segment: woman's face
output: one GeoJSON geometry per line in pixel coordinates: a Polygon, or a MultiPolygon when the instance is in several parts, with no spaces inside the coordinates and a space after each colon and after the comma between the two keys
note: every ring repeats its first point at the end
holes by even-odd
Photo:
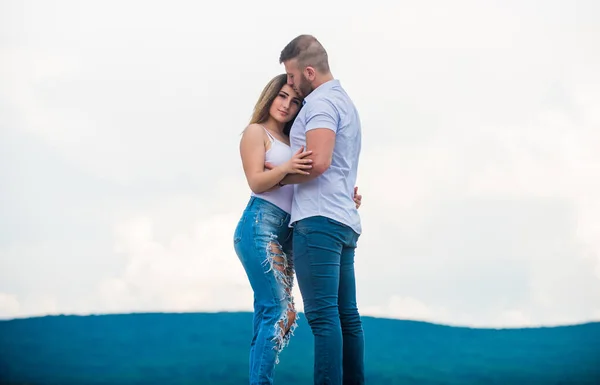
{"type": "Polygon", "coordinates": [[[281,89],[271,105],[269,112],[272,118],[281,123],[286,123],[295,117],[301,105],[301,100],[298,94],[293,89],[290,85],[285,84],[281,89]]]}

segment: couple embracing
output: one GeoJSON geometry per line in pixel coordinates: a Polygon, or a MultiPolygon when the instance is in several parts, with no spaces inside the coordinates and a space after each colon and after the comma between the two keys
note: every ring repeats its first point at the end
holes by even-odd
{"type": "Polygon", "coordinates": [[[361,126],[358,113],[351,99],[330,71],[327,52],[316,38],[310,35],[299,35],[281,51],[279,62],[284,65],[286,73],[275,77],[265,86],[254,109],[252,118],[241,139],[240,152],[244,171],[252,193],[234,232],[234,248],[245,270],[254,294],[254,326],[250,349],[250,384],[272,384],[275,365],[279,362],[279,354],[289,342],[298,320],[292,293],[295,274],[304,304],[304,312],[314,337],[314,384],[364,384],[364,335],[357,304],[354,265],[355,248],[362,228],[358,210],[362,200],[355,187],[361,144],[361,126]]]}

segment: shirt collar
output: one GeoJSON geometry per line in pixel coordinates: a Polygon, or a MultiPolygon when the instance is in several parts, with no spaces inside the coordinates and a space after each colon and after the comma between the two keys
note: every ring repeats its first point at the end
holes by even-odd
{"type": "Polygon", "coordinates": [[[333,79],[324,83],[319,86],[314,90],[306,97],[305,97],[303,101],[303,106],[308,101],[315,98],[320,94],[328,91],[334,87],[340,85],[340,81],[337,79],[333,79]]]}

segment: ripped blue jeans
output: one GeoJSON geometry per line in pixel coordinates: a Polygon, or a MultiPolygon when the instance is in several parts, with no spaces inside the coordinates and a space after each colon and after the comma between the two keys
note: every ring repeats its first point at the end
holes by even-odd
{"type": "Polygon", "coordinates": [[[254,321],[253,336],[250,347],[250,384],[272,384],[275,365],[279,362],[279,354],[288,343],[297,323],[298,316],[295,309],[292,291],[294,280],[293,260],[291,256],[292,232],[289,226],[290,215],[270,202],[257,197],[251,197],[234,232],[234,248],[244,268],[254,293],[254,321]]]}

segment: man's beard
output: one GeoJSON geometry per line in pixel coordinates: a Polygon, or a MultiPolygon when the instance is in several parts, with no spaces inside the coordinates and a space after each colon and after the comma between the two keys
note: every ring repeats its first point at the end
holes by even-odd
{"type": "Polygon", "coordinates": [[[299,85],[299,91],[303,98],[309,95],[313,90],[313,89],[309,81],[302,75],[301,81],[299,85]]]}

